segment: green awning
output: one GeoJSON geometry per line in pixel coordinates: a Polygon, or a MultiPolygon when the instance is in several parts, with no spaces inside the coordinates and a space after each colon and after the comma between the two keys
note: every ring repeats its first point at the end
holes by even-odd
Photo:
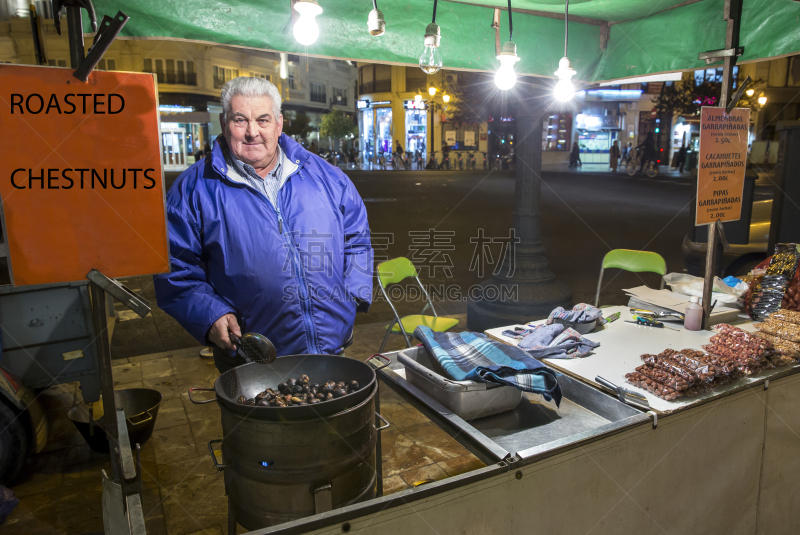
{"type": "MultiPolygon", "coordinates": [[[[318,0],[324,12],[317,19],[320,26],[320,39],[309,48],[299,45],[292,36],[290,0],[238,0],[226,2],[187,0],[94,0],[98,15],[114,15],[119,9],[131,17],[120,37],[189,40],[275,51],[372,62],[416,65],[423,48],[422,37],[432,15],[433,0],[377,0],[386,21],[386,34],[375,38],[367,32],[367,16],[372,7],[371,0],[318,0]]],[[[580,80],[593,82],[707,67],[697,56],[701,52],[723,48],[726,25],[722,18],[724,0],[572,0],[570,5],[569,56],[580,80]],[[601,34],[609,35],[605,49],[601,48],[601,34]]],[[[440,0],[436,17],[442,33],[441,47],[445,68],[495,71],[497,67],[494,29],[490,27],[495,7],[505,8],[506,0],[440,0]]],[[[563,0],[512,0],[515,43],[521,60],[515,69],[520,73],[552,77],[563,54],[564,35],[563,0]]],[[[743,0],[740,44],[745,48],[739,63],[800,53],[800,2],[793,0],[743,0]]],[[[503,11],[500,18],[500,42],[508,39],[507,13],[503,11]]]]}

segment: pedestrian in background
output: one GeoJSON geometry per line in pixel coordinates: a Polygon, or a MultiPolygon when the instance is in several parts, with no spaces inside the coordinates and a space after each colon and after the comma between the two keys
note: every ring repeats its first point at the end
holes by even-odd
{"type": "Polygon", "coordinates": [[[576,167],[583,164],[580,159],[580,151],[579,144],[576,142],[574,142],[570,154],[570,160],[569,167],[576,167]]]}
{"type": "Polygon", "coordinates": [[[610,162],[610,167],[613,173],[617,171],[618,161],[620,157],[619,141],[614,141],[611,147],[609,152],[610,162]]]}
{"type": "Polygon", "coordinates": [[[683,173],[686,162],[687,156],[687,147],[682,145],[679,149],[676,160],[676,165],[679,169],[679,172],[683,173]]]}

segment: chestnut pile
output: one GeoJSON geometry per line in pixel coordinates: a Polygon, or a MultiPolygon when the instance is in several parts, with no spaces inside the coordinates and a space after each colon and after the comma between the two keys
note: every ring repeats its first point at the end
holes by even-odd
{"type": "Polygon", "coordinates": [[[276,389],[268,388],[249,399],[239,395],[237,402],[241,405],[282,407],[315,404],[341,397],[359,390],[359,383],[354,380],[347,382],[326,381],[322,384],[310,383],[309,377],[304,374],[297,378],[291,378],[278,385],[276,389]]]}

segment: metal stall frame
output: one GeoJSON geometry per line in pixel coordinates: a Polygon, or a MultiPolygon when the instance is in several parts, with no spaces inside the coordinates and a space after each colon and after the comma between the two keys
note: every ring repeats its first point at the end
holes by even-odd
{"type": "MultiPolygon", "coordinates": [[[[453,532],[509,530],[502,522],[518,526],[510,532],[531,532],[521,526],[548,517],[549,510],[564,512],[565,502],[588,509],[600,507],[609,498],[596,490],[606,484],[609,494],[621,495],[619,503],[628,498],[645,510],[624,486],[643,471],[634,489],[652,473],[670,480],[663,486],[649,479],[638,492],[653,503],[645,504],[651,522],[659,524],[652,516],[682,510],[682,517],[673,521],[687,530],[705,528],[710,533],[727,533],[739,523],[762,532],[791,532],[798,528],[787,515],[772,514],[800,489],[800,484],[785,476],[786,470],[800,471],[800,461],[795,454],[798,438],[775,409],[800,416],[800,408],[793,400],[800,394],[800,365],[768,372],[754,381],[665,416],[641,412],[608,425],[512,453],[492,445],[493,441],[429,399],[423,404],[417,396],[422,394],[391,369],[381,373],[383,381],[489,466],[341,509],[253,532],[258,535],[279,534],[363,532],[387,534],[415,532],[415,522],[419,529],[442,526],[453,532]],[[540,483],[555,482],[563,489],[542,497],[540,483]],[[532,495],[515,486],[522,480],[545,502],[537,502],[532,495]],[[646,470],[646,461],[655,465],[646,470]]],[[[586,532],[586,526],[578,526],[592,514],[543,521],[542,532],[586,532]]],[[[641,519],[630,509],[618,513],[601,532],[618,533],[642,528],[641,519]]],[[[616,403],[613,397],[587,386],[596,395],[616,403]]]]}

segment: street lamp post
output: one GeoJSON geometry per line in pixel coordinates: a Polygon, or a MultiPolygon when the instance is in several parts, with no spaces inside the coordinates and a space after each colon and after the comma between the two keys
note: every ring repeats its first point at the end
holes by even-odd
{"type": "MultiPolygon", "coordinates": [[[[428,88],[428,92],[431,98],[427,105],[427,107],[430,112],[431,118],[431,136],[429,151],[431,155],[428,165],[432,168],[436,168],[435,153],[435,115],[437,111],[442,109],[442,104],[440,104],[434,100],[436,94],[438,90],[436,87],[432,86],[428,88]],[[433,150],[430,149],[433,146],[433,150]]],[[[443,93],[442,98],[445,103],[449,103],[450,99],[450,95],[443,93]]],[[[417,95],[421,99],[421,95],[417,95]]]]}
{"type": "Polygon", "coordinates": [[[435,152],[435,116],[437,108],[441,108],[439,104],[432,100],[432,101],[428,103],[428,108],[431,112],[431,140],[429,150],[430,154],[429,165],[432,169],[436,169],[435,152]]]}
{"type": "Polygon", "coordinates": [[[528,94],[524,105],[518,106],[517,122],[518,128],[516,176],[513,222],[515,233],[511,236],[520,239],[516,246],[507,247],[502,269],[499,274],[482,283],[484,299],[469,302],[467,321],[469,330],[479,332],[495,327],[523,323],[539,317],[546,317],[554,308],[561,306],[568,309],[572,306],[572,291],[567,285],[557,279],[550,269],[544,246],[541,240],[540,215],[542,142],[542,121],[548,110],[542,106],[540,96],[528,94]]]}

